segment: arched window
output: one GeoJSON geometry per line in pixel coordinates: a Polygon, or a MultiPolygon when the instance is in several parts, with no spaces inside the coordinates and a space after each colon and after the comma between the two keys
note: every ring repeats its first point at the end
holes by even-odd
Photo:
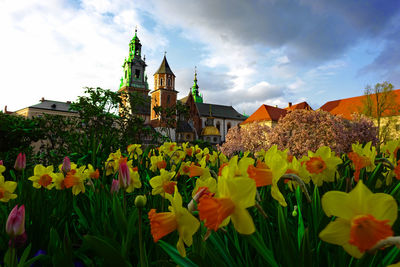
{"type": "Polygon", "coordinates": [[[167,84],[170,88],[171,84],[171,78],[168,78],[167,83],[167,84]]]}
{"type": "Polygon", "coordinates": [[[216,127],[220,132],[220,123],[218,120],[216,123],[216,127]]]}
{"type": "Polygon", "coordinates": [[[163,86],[163,78],[160,78],[160,86],[163,86]]]}
{"type": "Polygon", "coordinates": [[[170,102],[170,95],[167,95],[167,104],[171,103],[170,102]]]}
{"type": "Polygon", "coordinates": [[[231,124],[232,123],[228,122],[227,127],[227,131],[231,128],[231,124]]]}

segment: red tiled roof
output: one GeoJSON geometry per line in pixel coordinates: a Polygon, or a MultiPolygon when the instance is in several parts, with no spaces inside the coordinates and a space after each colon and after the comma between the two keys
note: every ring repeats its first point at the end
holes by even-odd
{"type": "Polygon", "coordinates": [[[289,106],[283,109],[288,110],[304,109],[306,110],[313,110],[310,105],[306,102],[305,101],[294,105],[289,106]]]}
{"type": "MultiPolygon", "coordinates": [[[[334,115],[340,115],[344,118],[351,119],[351,115],[354,113],[358,113],[362,112],[363,107],[366,100],[366,96],[364,95],[355,97],[330,101],[321,106],[320,109],[329,112],[334,115]]],[[[393,90],[394,95],[396,99],[395,100],[400,106],[400,89],[396,89],[398,90],[393,90]]],[[[394,113],[388,114],[387,112],[386,116],[400,115],[400,110],[398,110],[394,113]]]]}
{"type": "Polygon", "coordinates": [[[259,109],[258,109],[243,122],[240,124],[244,124],[257,121],[278,121],[280,117],[284,117],[287,113],[288,112],[284,109],[279,108],[263,104],[264,105],[261,105],[259,109]]]}

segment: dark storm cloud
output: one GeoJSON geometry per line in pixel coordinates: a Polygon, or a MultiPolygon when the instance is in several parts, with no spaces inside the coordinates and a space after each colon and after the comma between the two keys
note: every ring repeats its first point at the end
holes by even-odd
{"type": "Polygon", "coordinates": [[[214,36],[219,36],[220,41],[239,43],[245,45],[264,45],[271,48],[284,47],[287,51],[291,61],[306,63],[319,62],[332,59],[341,55],[350,47],[365,38],[376,38],[386,31],[388,24],[399,11],[400,7],[400,1],[396,0],[381,1],[327,0],[318,1],[310,0],[291,1],[287,0],[244,1],[238,0],[211,0],[197,1],[171,0],[163,2],[157,2],[155,13],[160,14],[160,18],[165,23],[169,23],[189,28],[199,28],[209,32],[214,36]]]}

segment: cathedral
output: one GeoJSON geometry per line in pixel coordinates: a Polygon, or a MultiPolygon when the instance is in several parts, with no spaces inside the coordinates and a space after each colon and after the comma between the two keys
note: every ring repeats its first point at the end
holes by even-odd
{"type": "MultiPolygon", "coordinates": [[[[124,61],[123,66],[123,74],[118,92],[133,92],[143,97],[144,101],[139,107],[130,107],[133,113],[143,118],[146,124],[151,125],[155,130],[160,132],[164,125],[154,108],[159,106],[164,108],[173,107],[177,104],[177,101],[187,106],[189,111],[189,118],[176,118],[176,126],[170,129],[171,136],[172,141],[181,142],[185,142],[192,141],[196,139],[207,141],[212,144],[219,144],[225,141],[225,137],[229,129],[239,124],[247,118],[236,111],[232,106],[228,106],[208,103],[204,103],[204,96],[200,94],[197,77],[197,72],[195,69],[193,86],[188,91],[187,96],[181,99],[177,99],[178,92],[175,88],[175,75],[169,66],[165,53],[159,68],[154,74],[154,89],[150,90],[148,84],[148,78],[146,72],[146,66],[145,57],[142,58],[141,51],[142,46],[135,29],[135,34],[129,44],[129,55],[124,61]]],[[[124,105],[129,105],[129,101],[124,100],[124,105]]]]}

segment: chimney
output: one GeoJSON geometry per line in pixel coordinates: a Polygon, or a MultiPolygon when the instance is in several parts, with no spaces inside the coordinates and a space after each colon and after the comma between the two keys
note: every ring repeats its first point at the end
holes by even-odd
{"type": "Polygon", "coordinates": [[[4,109],[4,113],[7,114],[7,105],[5,105],[4,109]]]}
{"type": "Polygon", "coordinates": [[[66,101],[67,104],[71,104],[71,101],[66,101]]]}
{"type": "Polygon", "coordinates": [[[292,102],[288,102],[288,106],[291,107],[292,107],[292,102]]]}
{"type": "Polygon", "coordinates": [[[40,101],[40,102],[44,102],[45,100],[45,98],[43,96],[40,101]]]}

